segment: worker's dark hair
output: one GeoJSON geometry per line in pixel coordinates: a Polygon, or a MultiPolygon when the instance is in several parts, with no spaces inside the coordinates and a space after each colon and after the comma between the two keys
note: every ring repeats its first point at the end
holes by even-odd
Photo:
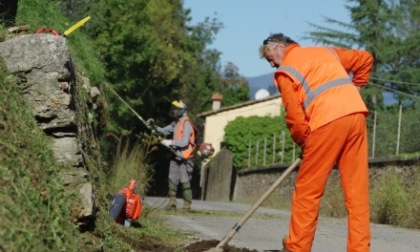
{"type": "Polygon", "coordinates": [[[269,44],[267,43],[270,42],[276,42],[284,44],[286,46],[290,44],[297,44],[297,42],[296,42],[289,37],[284,35],[285,34],[279,33],[274,33],[276,34],[272,34],[263,41],[263,45],[269,44]]]}

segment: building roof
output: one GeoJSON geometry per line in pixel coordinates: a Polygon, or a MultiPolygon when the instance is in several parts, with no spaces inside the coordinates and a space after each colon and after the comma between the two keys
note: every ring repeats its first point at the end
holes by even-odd
{"type": "Polygon", "coordinates": [[[227,111],[236,109],[256,104],[262,102],[275,99],[280,97],[280,93],[276,95],[270,96],[262,99],[254,100],[249,101],[225,107],[221,107],[220,109],[203,112],[197,115],[199,117],[204,117],[204,118],[208,116],[213,115],[227,111]]]}

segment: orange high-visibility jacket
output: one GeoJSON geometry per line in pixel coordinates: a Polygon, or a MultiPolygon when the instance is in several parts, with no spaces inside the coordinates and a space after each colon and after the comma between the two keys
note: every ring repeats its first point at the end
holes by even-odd
{"type": "Polygon", "coordinates": [[[276,72],[274,77],[277,85],[282,95],[283,103],[286,110],[286,122],[293,138],[298,145],[303,146],[306,138],[310,132],[330,122],[346,115],[362,112],[367,115],[368,111],[355,85],[360,86],[364,86],[367,82],[369,78],[369,74],[373,64],[373,57],[366,51],[353,50],[321,47],[309,47],[303,48],[296,44],[292,44],[287,47],[283,58],[283,62],[276,72]],[[353,72],[353,79],[350,79],[348,72],[353,72]]]}
{"type": "Polygon", "coordinates": [[[178,141],[182,139],[183,137],[185,123],[188,122],[191,124],[192,128],[192,132],[189,138],[189,143],[185,146],[180,148],[181,154],[183,159],[190,159],[194,157],[195,137],[195,132],[194,127],[188,117],[181,117],[177,123],[175,127],[174,132],[173,140],[178,141]]]}

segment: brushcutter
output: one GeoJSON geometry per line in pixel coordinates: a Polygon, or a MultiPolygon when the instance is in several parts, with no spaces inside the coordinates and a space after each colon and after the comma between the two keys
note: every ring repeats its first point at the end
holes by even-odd
{"type": "Polygon", "coordinates": [[[118,93],[111,88],[109,86],[110,91],[117,96],[122,103],[142,122],[146,127],[152,131],[152,134],[154,131],[150,126],[135,110],[123,99],[122,98],[118,93]]]}
{"type": "MultiPolygon", "coordinates": [[[[143,119],[122,97],[115,91],[110,87],[108,87],[112,93],[116,95],[123,104],[147,127],[151,132],[153,134],[159,137],[160,140],[160,136],[161,137],[156,130],[153,122],[148,122],[143,119]]],[[[211,143],[200,143],[202,144],[197,144],[197,145],[194,151],[196,152],[198,159],[199,157],[202,161],[203,160],[211,158],[214,153],[214,148],[211,143]]],[[[170,147],[168,147],[174,154],[176,150],[170,147]]]]}

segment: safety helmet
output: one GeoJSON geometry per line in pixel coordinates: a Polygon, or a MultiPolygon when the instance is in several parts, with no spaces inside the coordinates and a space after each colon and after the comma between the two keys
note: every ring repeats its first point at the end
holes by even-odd
{"type": "Polygon", "coordinates": [[[182,100],[176,101],[178,100],[173,100],[171,104],[176,107],[181,109],[185,109],[186,111],[187,107],[186,105],[185,102],[184,104],[182,100]]]}
{"type": "Polygon", "coordinates": [[[179,117],[183,116],[187,109],[187,105],[181,100],[173,100],[171,104],[171,110],[170,114],[173,114],[174,116],[179,117]]]}

